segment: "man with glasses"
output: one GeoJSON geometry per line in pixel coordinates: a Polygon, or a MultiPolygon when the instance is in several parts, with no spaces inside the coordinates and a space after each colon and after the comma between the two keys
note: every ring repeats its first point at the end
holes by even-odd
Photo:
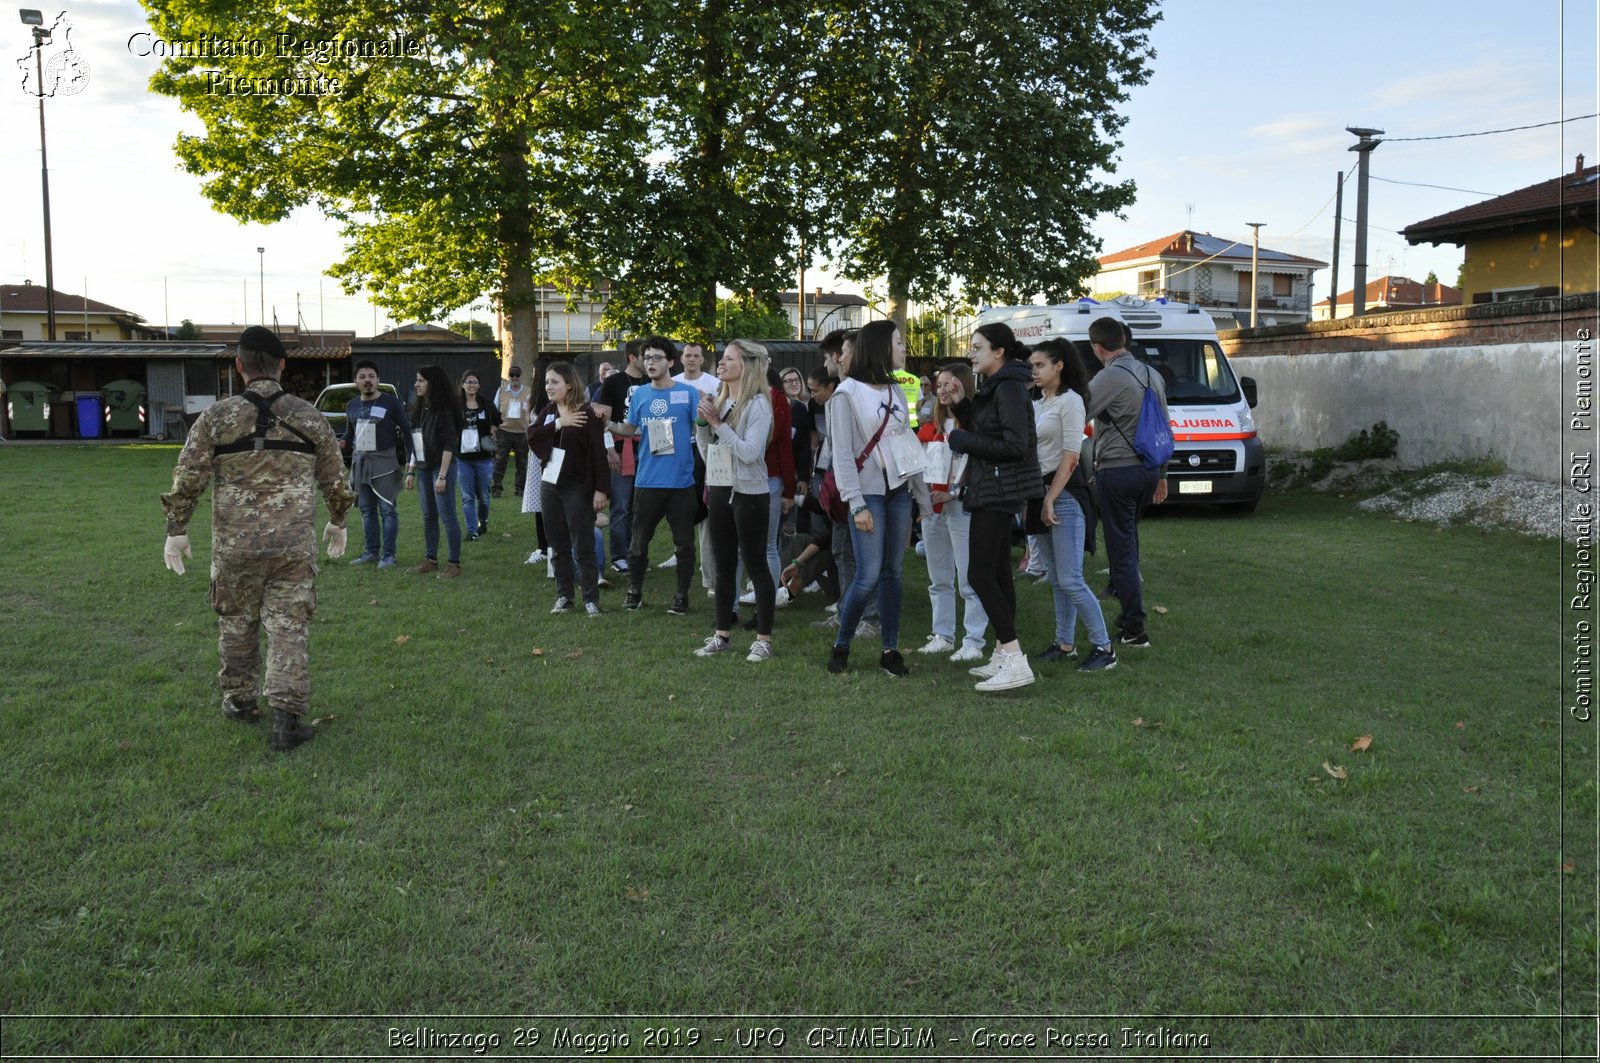
{"type": "Polygon", "coordinates": [[[677,616],[688,612],[688,589],[694,566],[694,528],[698,507],[695,491],[694,424],[700,393],[694,386],[672,380],[673,361],[676,354],[672,341],[655,335],[644,341],[640,359],[650,386],[633,389],[623,421],[612,424],[613,435],[638,441],[638,461],[631,506],[632,524],[627,569],[630,584],[623,605],[630,610],[641,609],[643,584],[648,570],[648,545],[663,516],[667,519],[674,541],[678,590],[668,611],[677,616]]]}

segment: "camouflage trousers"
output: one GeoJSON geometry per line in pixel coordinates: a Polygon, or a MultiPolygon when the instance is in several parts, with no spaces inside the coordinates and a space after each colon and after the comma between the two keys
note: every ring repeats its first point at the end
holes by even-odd
{"type": "Polygon", "coordinates": [[[308,626],[315,609],[316,562],[308,557],[219,559],[215,562],[211,584],[212,605],[219,617],[219,681],[224,701],[231,706],[247,706],[263,696],[269,708],[301,714],[309,708],[308,626]],[[261,635],[266,635],[266,663],[264,677],[261,668],[261,635]]]}

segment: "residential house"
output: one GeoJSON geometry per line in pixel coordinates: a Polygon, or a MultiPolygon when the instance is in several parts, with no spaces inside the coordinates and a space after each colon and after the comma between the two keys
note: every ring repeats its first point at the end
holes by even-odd
{"type": "Polygon", "coordinates": [[[1600,204],[1600,166],[1584,167],[1584,156],[1578,154],[1573,172],[1410,225],[1401,233],[1411,245],[1452,243],[1465,249],[1461,292],[1470,303],[1497,302],[1554,295],[1572,295],[1600,290],[1600,239],[1596,233],[1600,204]]]}
{"type": "MultiPolygon", "coordinates": [[[[1128,293],[1144,298],[1160,298],[1198,305],[1215,319],[1219,330],[1249,327],[1252,298],[1252,245],[1250,239],[1236,240],[1185,230],[1101,257],[1099,271],[1089,284],[1096,296],[1128,293]]],[[[1312,320],[1313,273],[1328,263],[1262,247],[1255,258],[1258,264],[1254,280],[1260,325],[1294,324],[1312,320]]]]}
{"type": "Polygon", "coordinates": [[[805,296],[803,329],[797,291],[783,291],[779,297],[780,306],[789,318],[791,334],[798,334],[804,338],[817,339],[836,329],[859,329],[870,317],[868,301],[859,295],[825,292],[819,288],[805,296]]]}
{"type": "MultiPolygon", "coordinates": [[[[1436,282],[1429,284],[1398,276],[1386,276],[1368,282],[1365,288],[1365,309],[1367,313],[1420,309],[1432,307],[1460,305],[1463,301],[1461,290],[1436,282]]],[[[1317,301],[1312,318],[1319,321],[1352,316],[1354,303],[1354,288],[1339,295],[1331,307],[1328,299],[1317,301]]]]}
{"type": "MultiPolygon", "coordinates": [[[[73,342],[110,341],[132,342],[165,338],[164,331],[145,325],[143,318],[132,312],[81,295],[54,291],[55,340],[73,342]]],[[[48,340],[48,288],[25,281],[20,284],[0,284],[0,343],[48,340]]]]}

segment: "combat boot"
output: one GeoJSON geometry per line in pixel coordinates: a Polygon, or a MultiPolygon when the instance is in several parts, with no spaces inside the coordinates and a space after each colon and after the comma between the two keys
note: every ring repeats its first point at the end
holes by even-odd
{"type": "Polygon", "coordinates": [[[232,720],[244,722],[257,722],[260,718],[260,713],[255,700],[235,703],[225,695],[221,703],[221,712],[224,717],[232,720]]]}
{"type": "Polygon", "coordinates": [[[316,731],[309,723],[303,722],[301,715],[283,710],[274,710],[272,748],[276,751],[287,752],[312,739],[316,731]]]}

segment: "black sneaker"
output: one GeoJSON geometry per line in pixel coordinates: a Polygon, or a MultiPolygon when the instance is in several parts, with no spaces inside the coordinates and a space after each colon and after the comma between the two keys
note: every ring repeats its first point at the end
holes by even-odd
{"type": "Polygon", "coordinates": [[[631,611],[636,611],[642,607],[642,591],[631,589],[625,594],[624,604],[624,608],[631,611]]]}
{"type": "Polygon", "coordinates": [[[685,594],[678,594],[673,598],[672,602],[667,611],[672,615],[681,616],[686,615],[689,610],[688,596],[685,594]]]}
{"type": "Polygon", "coordinates": [[[1082,663],[1077,665],[1075,671],[1086,672],[1093,672],[1115,668],[1117,664],[1117,658],[1110,645],[1103,647],[1095,647],[1082,663]]]}
{"type": "Polygon", "coordinates": [[[1035,664],[1052,663],[1075,659],[1077,655],[1075,649],[1064,649],[1058,644],[1052,643],[1049,647],[1038,653],[1029,656],[1030,662],[1035,664]]]}
{"type": "Polygon", "coordinates": [[[849,647],[833,646],[826,669],[832,674],[841,674],[848,670],[849,647]]]}
{"type": "Polygon", "coordinates": [[[1146,632],[1142,631],[1135,633],[1124,631],[1117,640],[1119,644],[1139,648],[1149,648],[1151,644],[1146,632]]]}
{"type": "Polygon", "coordinates": [[[888,674],[897,678],[902,678],[909,675],[909,670],[905,664],[898,650],[888,650],[883,652],[880,658],[880,667],[888,674]]]}

